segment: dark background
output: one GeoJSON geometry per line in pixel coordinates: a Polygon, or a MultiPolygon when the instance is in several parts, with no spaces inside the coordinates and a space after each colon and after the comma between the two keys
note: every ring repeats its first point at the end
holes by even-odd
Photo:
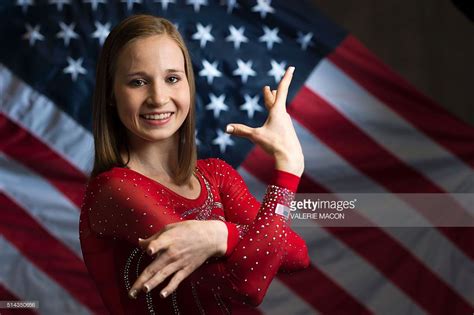
{"type": "Polygon", "coordinates": [[[411,83],[420,91],[434,100],[456,116],[474,126],[474,24],[451,1],[429,0],[402,1],[396,0],[360,0],[356,1],[338,0],[312,0],[317,7],[334,21],[348,30],[385,63],[411,83]]]}

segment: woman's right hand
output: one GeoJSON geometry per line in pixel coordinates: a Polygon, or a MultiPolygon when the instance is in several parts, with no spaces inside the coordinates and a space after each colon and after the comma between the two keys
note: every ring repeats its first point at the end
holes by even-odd
{"type": "Polygon", "coordinates": [[[227,228],[224,222],[217,220],[185,220],[185,221],[169,224],[155,234],[146,239],[139,239],[139,246],[150,255],[156,255],[152,263],[144,269],[133,285],[129,293],[131,297],[135,298],[140,291],[149,292],[170,276],[170,280],[167,285],[161,292],[162,297],[168,296],[171,292],[175,291],[180,283],[209,258],[215,256],[219,257],[225,254],[227,247],[227,228]]]}
{"type": "Polygon", "coordinates": [[[286,71],[279,84],[277,90],[271,91],[269,87],[265,86],[263,90],[265,106],[269,112],[267,119],[263,125],[258,128],[254,128],[241,124],[232,123],[227,126],[226,131],[230,134],[247,138],[259,146],[266,152],[275,158],[275,165],[276,169],[288,172],[299,176],[303,173],[304,167],[304,158],[301,146],[293,126],[290,115],[286,112],[286,101],[289,87],[294,71],[294,67],[289,67],[286,71]]]}

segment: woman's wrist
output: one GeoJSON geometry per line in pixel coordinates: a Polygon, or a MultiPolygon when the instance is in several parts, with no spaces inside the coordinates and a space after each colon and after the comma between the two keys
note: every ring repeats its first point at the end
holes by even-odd
{"type": "Polygon", "coordinates": [[[219,257],[224,256],[227,250],[227,245],[228,231],[227,226],[224,221],[216,220],[210,220],[209,223],[211,227],[212,232],[211,245],[213,249],[213,256],[219,257]]]}
{"type": "Polygon", "coordinates": [[[301,154],[292,154],[294,155],[283,153],[275,154],[275,169],[293,174],[299,177],[303,174],[304,168],[304,156],[301,154]]]}

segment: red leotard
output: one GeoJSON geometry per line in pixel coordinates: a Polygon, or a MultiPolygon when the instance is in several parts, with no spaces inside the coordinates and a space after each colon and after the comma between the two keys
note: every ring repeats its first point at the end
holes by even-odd
{"type": "Polygon", "coordinates": [[[195,174],[201,183],[201,194],[195,199],[188,199],[177,194],[155,181],[135,171],[125,168],[114,168],[93,178],[89,182],[81,211],[80,230],[81,247],[86,265],[109,311],[113,314],[194,314],[198,313],[213,314],[227,314],[235,303],[255,306],[260,304],[271,281],[278,271],[294,271],[308,267],[309,259],[305,242],[289,228],[288,219],[274,211],[291,203],[299,181],[297,176],[281,171],[275,171],[274,181],[269,185],[261,205],[251,194],[237,171],[220,159],[198,160],[195,174]],[[152,258],[138,248],[138,238],[148,238],[168,224],[190,219],[199,220],[225,220],[228,230],[227,250],[224,257],[209,259],[182,282],[176,291],[165,299],[160,298],[159,294],[167,282],[161,284],[146,295],[142,291],[136,300],[130,299],[127,294],[131,286],[146,266],[152,262],[152,258]]]}

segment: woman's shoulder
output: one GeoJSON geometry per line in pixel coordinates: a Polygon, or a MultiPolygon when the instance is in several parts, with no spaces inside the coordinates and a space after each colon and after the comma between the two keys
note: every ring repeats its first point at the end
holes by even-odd
{"type": "Polygon", "coordinates": [[[126,168],[117,167],[113,167],[110,169],[102,172],[94,176],[90,177],[88,182],[88,186],[97,185],[102,185],[107,184],[112,185],[121,182],[123,183],[127,179],[128,171],[126,168]]]}
{"type": "Polygon", "coordinates": [[[210,172],[219,172],[217,173],[223,172],[225,173],[235,169],[225,161],[219,158],[208,158],[206,159],[201,159],[197,160],[197,165],[199,169],[210,172]]]}

